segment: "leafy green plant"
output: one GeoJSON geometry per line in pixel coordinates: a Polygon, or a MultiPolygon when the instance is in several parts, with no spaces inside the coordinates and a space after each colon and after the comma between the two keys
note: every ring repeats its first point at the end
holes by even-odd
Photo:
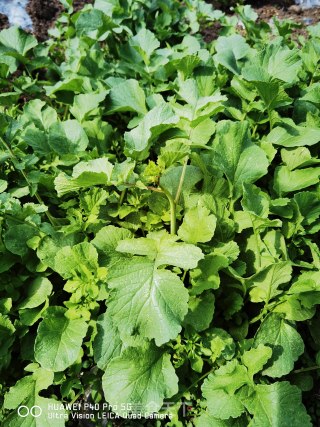
{"type": "Polygon", "coordinates": [[[319,220],[320,212],[319,121],[319,63],[320,27],[311,27],[302,47],[291,37],[292,26],[259,24],[248,5],[236,8],[246,32],[238,35],[234,20],[202,1],[172,2],[98,0],[73,15],[72,1],[63,1],[66,10],[44,44],[15,27],[0,32],[0,148],[0,252],[0,317],[1,423],[5,426],[70,426],[89,415],[90,425],[138,425],[193,426],[286,426],[317,425],[319,407],[316,396],[319,380],[320,348],[319,325],[320,283],[319,220]],[[213,43],[204,43],[200,29],[214,20],[220,21],[221,34],[213,43]],[[101,421],[103,413],[118,416],[101,421]],[[36,407],[36,417],[25,411],[36,407]]]}

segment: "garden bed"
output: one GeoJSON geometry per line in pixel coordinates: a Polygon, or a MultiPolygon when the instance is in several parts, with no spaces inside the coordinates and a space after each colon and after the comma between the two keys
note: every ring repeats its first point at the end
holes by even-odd
{"type": "MultiPolygon", "coordinates": [[[[301,28],[296,29],[296,34],[304,34],[306,29],[309,25],[313,25],[320,21],[320,8],[304,9],[296,5],[294,1],[290,0],[266,1],[260,0],[258,1],[247,1],[246,4],[251,4],[258,15],[260,20],[267,22],[271,22],[273,18],[284,20],[291,20],[296,23],[301,24],[301,28]]],[[[33,33],[41,40],[47,39],[47,30],[51,28],[63,9],[59,0],[30,0],[27,10],[31,18],[34,28],[33,33]]],[[[225,7],[222,2],[213,0],[208,2],[213,4],[214,7],[222,10],[229,14],[233,14],[231,7],[225,7]]],[[[95,0],[74,0],[74,11],[80,10],[86,4],[92,4],[95,0]]],[[[214,28],[204,30],[207,40],[213,39],[218,35],[217,26],[212,27],[214,28]]],[[[7,28],[9,25],[7,17],[0,13],[0,29],[7,28]]]]}

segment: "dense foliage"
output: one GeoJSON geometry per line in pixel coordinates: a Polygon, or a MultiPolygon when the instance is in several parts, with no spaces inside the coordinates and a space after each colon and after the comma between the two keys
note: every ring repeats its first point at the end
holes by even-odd
{"type": "Polygon", "coordinates": [[[320,137],[320,25],[308,29],[309,35],[294,40],[290,34],[295,25],[289,22],[259,23],[250,6],[237,6],[237,16],[229,17],[201,1],[100,0],[73,15],[71,1],[64,0],[65,11],[47,41],[39,44],[34,37],[15,27],[0,32],[0,147],[0,216],[1,220],[0,267],[0,314],[1,425],[8,427],[55,427],[75,425],[66,403],[92,404],[90,411],[97,416],[86,425],[124,425],[222,427],[296,427],[317,425],[319,410],[320,320],[320,267],[319,234],[320,198],[318,153],[320,137]],[[201,29],[219,21],[220,37],[207,45],[201,35],[201,29]],[[98,409],[105,401],[125,420],[101,421],[98,409]],[[37,408],[39,417],[19,416],[20,405],[37,408]],[[164,420],[128,419],[158,412],[171,415],[164,420]],[[50,412],[55,403],[55,419],[50,412]]]}

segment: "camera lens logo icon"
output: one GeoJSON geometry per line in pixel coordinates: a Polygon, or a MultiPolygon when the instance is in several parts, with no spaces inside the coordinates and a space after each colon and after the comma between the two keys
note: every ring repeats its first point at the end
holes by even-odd
{"type": "Polygon", "coordinates": [[[19,416],[23,418],[28,417],[26,416],[30,415],[35,418],[37,418],[41,416],[42,412],[42,408],[39,406],[35,405],[30,408],[24,405],[20,405],[17,411],[19,416]]]}

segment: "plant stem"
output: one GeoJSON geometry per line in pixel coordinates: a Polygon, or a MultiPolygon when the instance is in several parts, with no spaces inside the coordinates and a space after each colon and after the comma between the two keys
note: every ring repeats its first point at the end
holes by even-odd
{"type": "Polygon", "coordinates": [[[311,367],[303,368],[295,370],[292,372],[296,374],[315,370],[320,370],[320,366],[313,366],[311,367]]]}
{"type": "MultiPolygon", "coordinates": [[[[170,234],[175,235],[176,233],[176,204],[174,199],[171,193],[164,188],[160,186],[159,187],[147,186],[147,189],[151,191],[159,192],[165,194],[168,199],[170,206],[170,234]]],[[[135,184],[125,183],[128,187],[135,187],[135,184]]]]}
{"type": "Polygon", "coordinates": [[[261,268],[262,262],[261,258],[261,254],[260,249],[261,251],[260,245],[259,234],[254,224],[254,222],[251,213],[249,213],[253,229],[255,241],[256,242],[257,254],[257,260],[259,269],[261,268]]]}
{"type": "Polygon", "coordinates": [[[167,197],[169,201],[170,207],[170,233],[171,235],[175,235],[176,233],[176,203],[171,193],[162,187],[160,187],[162,191],[167,197]]]}
{"type": "Polygon", "coordinates": [[[122,190],[119,201],[119,205],[120,207],[123,203],[125,197],[126,191],[128,189],[124,188],[126,189],[122,190]]]}
{"type": "Polygon", "coordinates": [[[189,156],[188,155],[185,159],[182,170],[180,178],[176,195],[174,201],[176,205],[179,201],[182,190],[183,184],[185,177],[187,165],[189,160],[189,156]]]}
{"type": "Polygon", "coordinates": [[[63,117],[63,121],[66,121],[68,117],[69,109],[69,107],[67,103],[65,106],[63,117]]]}

